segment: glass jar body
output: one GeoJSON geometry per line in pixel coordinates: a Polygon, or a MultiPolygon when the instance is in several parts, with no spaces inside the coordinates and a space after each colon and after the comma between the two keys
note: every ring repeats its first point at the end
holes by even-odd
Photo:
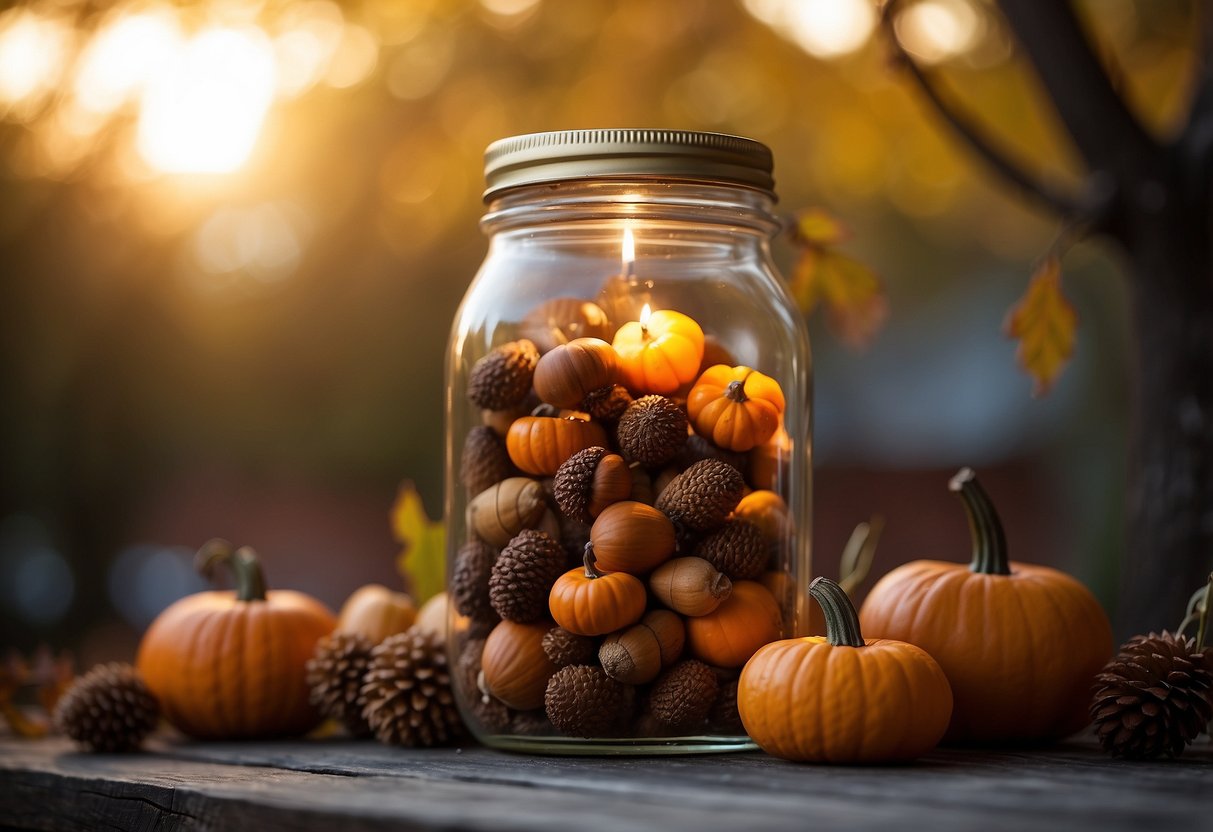
{"type": "MultiPolygon", "coordinates": [[[[491,202],[482,226],[491,239],[487,255],[456,316],[447,357],[445,512],[448,532],[449,642],[460,710],[476,738],[493,747],[542,753],[686,753],[751,749],[735,714],[735,681],[750,647],[723,654],[714,644],[806,635],[808,623],[804,592],[811,564],[811,362],[804,322],[772,263],[768,244],[777,228],[769,196],[744,187],[670,182],[606,180],[562,183],[509,190],[491,202]],[[710,613],[670,599],[673,568],[647,564],[626,568],[643,592],[644,619],[673,603],[678,622],[654,670],[604,674],[598,657],[605,642],[619,641],[644,653],[643,632],[622,636],[629,628],[580,636],[568,655],[540,642],[573,596],[578,604],[622,605],[608,593],[590,597],[601,588],[588,539],[604,545],[625,505],[663,506],[662,493],[686,469],[709,456],[715,460],[692,473],[719,472],[721,460],[739,473],[721,488],[731,493],[728,520],[689,521],[668,506],[635,510],[668,515],[675,541],[663,558],[705,557],[727,577],[729,552],[761,548],[761,565],[734,572],[710,613]],[[518,374],[529,374],[527,362],[589,336],[620,348],[611,380],[630,394],[545,404],[518,374]],[[627,465],[630,491],[613,493],[593,516],[555,498],[554,466],[585,445],[601,445],[627,465]],[[709,715],[678,720],[653,705],[667,670],[688,659],[701,660],[715,671],[695,695],[714,698],[709,715]],[[599,669],[579,672],[603,688],[604,708],[619,711],[608,724],[558,712],[560,695],[545,696],[547,685],[573,684],[557,664],[569,660],[599,669]],[[741,418],[752,430],[716,430],[708,412],[715,397],[700,374],[716,365],[749,369],[777,383],[753,388],[763,403],[738,394],[716,404],[721,420],[741,418]],[[661,395],[657,406],[685,413],[687,438],[649,453],[648,421],[619,413],[628,400],[661,395]],[[558,581],[572,595],[546,603],[554,572],[536,578],[528,572],[536,535],[519,548],[507,536],[527,528],[540,530],[564,550],[558,581]],[[670,310],[691,320],[702,333],[702,359],[659,344],[670,310]],[[574,421],[591,439],[549,441],[545,430],[566,427],[574,421]],[[764,429],[759,410],[779,413],[772,430],[764,429]],[[777,632],[764,617],[767,608],[778,608],[777,632]],[[648,358],[627,351],[638,338],[648,358]],[[508,370],[484,372],[491,360],[508,370]]],[[[751,390],[748,370],[719,371],[723,392],[751,390]]],[[[578,480],[565,471],[563,480],[598,495],[598,469],[578,480]]],[[[634,612],[619,619],[643,627],[634,612]]]]}

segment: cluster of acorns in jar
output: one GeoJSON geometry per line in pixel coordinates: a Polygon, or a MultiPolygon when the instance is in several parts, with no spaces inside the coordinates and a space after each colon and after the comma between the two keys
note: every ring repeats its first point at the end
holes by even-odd
{"type": "Polygon", "coordinates": [[[484,420],[464,437],[459,483],[466,489],[468,538],[454,562],[449,596],[461,618],[457,679],[463,701],[486,732],[604,738],[743,733],[736,707],[737,676],[758,647],[782,637],[789,578],[780,561],[794,530],[788,506],[773,489],[789,445],[781,424],[785,401],[779,383],[755,369],[734,364],[691,317],[674,310],[648,311],[615,330],[596,303],[563,298],[547,301],[525,318],[521,339],[497,346],[471,367],[466,394],[484,420]]]}

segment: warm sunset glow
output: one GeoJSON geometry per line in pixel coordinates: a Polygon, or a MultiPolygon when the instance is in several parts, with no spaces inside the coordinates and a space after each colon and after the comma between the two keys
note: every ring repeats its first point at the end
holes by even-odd
{"type": "Polygon", "coordinates": [[[877,23],[875,5],[869,0],[745,0],[744,5],[751,14],[765,23],[812,55],[824,58],[838,57],[856,51],[866,43],[877,23]]]}
{"type": "Polygon", "coordinates": [[[0,16],[0,104],[12,105],[36,102],[54,87],[62,71],[69,37],[65,27],[53,20],[41,17],[22,9],[12,9],[0,16]]]}
{"type": "Polygon", "coordinates": [[[82,108],[93,113],[107,113],[140,95],[151,80],[170,68],[181,47],[182,34],[175,18],[169,12],[160,11],[121,17],[106,25],[91,41],[78,62],[75,73],[74,92],[82,108]]]}
{"type": "Polygon", "coordinates": [[[159,171],[179,173],[224,173],[238,169],[249,157],[274,94],[276,78],[273,47],[263,33],[255,29],[209,29],[187,42],[169,68],[151,82],[144,96],[138,131],[138,148],[145,161],[159,171]]]}

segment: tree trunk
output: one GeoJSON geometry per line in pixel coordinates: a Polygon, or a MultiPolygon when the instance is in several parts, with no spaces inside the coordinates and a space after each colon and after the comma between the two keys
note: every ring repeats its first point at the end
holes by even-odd
{"type": "Polygon", "coordinates": [[[1133,218],[1124,235],[1131,262],[1136,360],[1128,494],[1128,546],[1118,622],[1120,636],[1174,628],[1183,616],[1185,602],[1213,571],[1213,259],[1210,255],[1210,214],[1204,201],[1183,199],[1183,183],[1176,188],[1151,190],[1142,200],[1153,210],[1133,218]]]}

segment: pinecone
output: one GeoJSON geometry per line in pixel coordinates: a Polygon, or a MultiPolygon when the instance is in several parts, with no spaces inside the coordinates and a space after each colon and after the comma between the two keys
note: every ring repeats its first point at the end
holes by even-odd
{"type": "Polygon", "coordinates": [[[728,463],[740,471],[748,468],[748,456],[744,453],[740,453],[720,448],[698,434],[691,434],[688,438],[685,446],[675,457],[674,462],[677,466],[684,469],[694,463],[704,459],[715,459],[728,463]]]}
{"type": "Polygon", "coordinates": [[[522,339],[496,347],[476,363],[471,372],[468,380],[467,395],[476,406],[491,410],[502,410],[521,403],[530,391],[534,369],[539,359],[538,350],[530,340],[522,339]]]}
{"type": "Polygon", "coordinates": [[[557,470],[553,483],[553,494],[555,502],[565,516],[583,523],[592,523],[593,518],[589,510],[592,496],[595,472],[600,461],[611,453],[605,447],[593,446],[575,453],[562,463],[557,470]]]}
{"type": "Polygon", "coordinates": [[[481,724],[484,729],[492,733],[502,733],[509,728],[511,717],[509,709],[501,702],[485,693],[482,687],[482,657],[485,639],[471,639],[462,647],[456,666],[458,687],[464,702],[468,704],[473,715],[481,724]]]}
{"type": "Polygon", "coordinates": [[[648,467],[660,466],[671,460],[685,445],[688,437],[688,420],[685,411],[668,398],[658,395],[649,395],[636,400],[620,417],[617,428],[618,445],[623,456],[629,462],[637,462],[648,467]]]}
{"type": "Polygon", "coordinates": [[[307,681],[310,691],[310,699],[324,717],[340,721],[351,735],[358,737],[371,736],[371,729],[362,713],[362,706],[359,700],[362,686],[374,645],[366,636],[358,633],[335,632],[318,640],[313,656],[307,663],[307,681]]]}
{"type": "Polygon", "coordinates": [[[430,746],[445,742],[462,734],[463,726],[455,703],[445,650],[439,638],[430,632],[414,628],[405,632],[390,636],[373,649],[370,663],[361,692],[364,703],[363,715],[377,739],[386,744],[409,746],[430,746]]]}
{"type": "Polygon", "coordinates": [[[655,718],[666,725],[679,730],[693,730],[703,725],[717,698],[719,684],[715,674],[709,666],[697,660],[688,659],[679,662],[663,673],[654,684],[650,692],[650,707],[655,718]]]}
{"type": "Polygon", "coordinates": [[[460,473],[460,480],[467,490],[469,497],[474,496],[496,483],[511,476],[513,469],[505,443],[490,426],[478,426],[472,428],[466,436],[461,456],[460,473]]]}
{"type": "Polygon", "coordinates": [[[471,540],[463,545],[456,553],[449,590],[450,599],[459,613],[477,621],[488,621],[497,619],[490,600],[489,587],[491,573],[498,556],[497,548],[481,540],[471,540]]]}
{"type": "Polygon", "coordinates": [[[768,559],[765,541],[758,526],[746,520],[730,519],[720,528],[700,540],[693,554],[707,561],[734,581],[758,579],[762,574],[768,559]]]}
{"type": "Polygon", "coordinates": [[[737,694],[738,684],[737,679],[719,683],[719,692],[708,713],[708,723],[710,730],[724,734],[746,734],[745,729],[741,721],[737,705],[737,694]]]}
{"type": "Polygon", "coordinates": [[[618,733],[624,721],[630,717],[631,704],[634,699],[634,690],[610,678],[598,667],[572,665],[558,670],[549,680],[545,697],[545,710],[549,720],[562,734],[587,738],[608,736],[618,733]]]}
{"type": "Polygon", "coordinates": [[[1090,709],[1097,737],[1105,750],[1113,755],[1134,759],[1149,759],[1165,753],[1169,757],[1178,756],[1208,725],[1213,715],[1213,658],[1208,650],[1195,651],[1195,641],[1165,631],[1160,635],[1136,636],[1126,643],[1097,676],[1094,697],[1090,709]]]}
{"type": "Polygon", "coordinates": [[[75,681],[57,702],[53,717],[55,727],[82,747],[93,752],[122,752],[136,750],[158,724],[160,711],[158,702],[138,673],[130,664],[110,663],[97,666],[75,681]]]}
{"type": "Polygon", "coordinates": [[[591,665],[597,663],[597,645],[592,638],[575,634],[561,627],[555,627],[547,632],[542,641],[542,647],[548,658],[558,667],[565,667],[571,665],[591,665]]]}
{"type": "Polygon", "coordinates": [[[596,420],[609,422],[618,420],[633,402],[632,398],[625,387],[617,384],[591,391],[582,402],[582,409],[596,420]]]}
{"type": "Polygon", "coordinates": [[[516,535],[502,551],[492,569],[489,584],[490,599],[493,609],[503,618],[522,623],[534,621],[547,615],[549,593],[556,580],[565,570],[566,554],[563,547],[545,533],[537,530],[527,529],[516,535]]]}
{"type": "Polygon", "coordinates": [[[655,507],[666,514],[672,522],[693,531],[711,531],[721,526],[745,493],[745,481],[740,471],[727,463],[714,459],[705,459],[694,464],[676,477],[658,496],[655,507]]]}

